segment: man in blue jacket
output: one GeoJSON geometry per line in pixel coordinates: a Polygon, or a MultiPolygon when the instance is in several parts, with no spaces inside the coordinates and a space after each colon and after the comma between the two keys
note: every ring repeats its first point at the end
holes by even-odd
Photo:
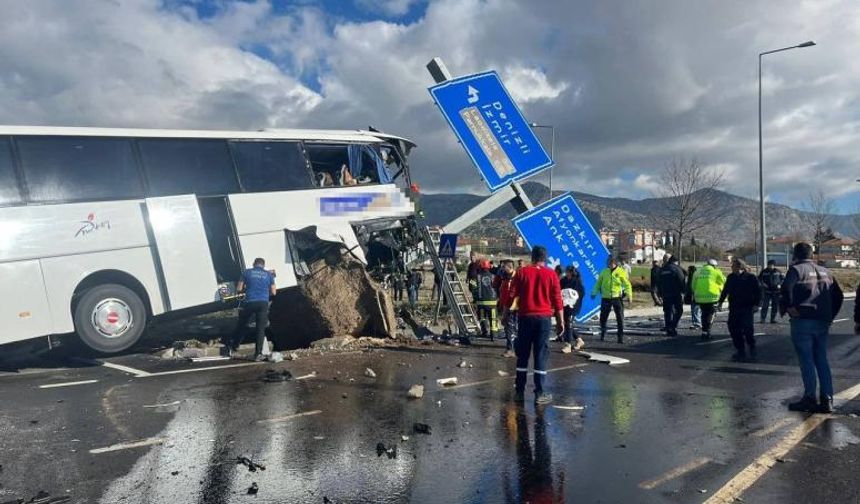
{"type": "Polygon", "coordinates": [[[269,299],[277,294],[273,274],[265,270],[265,260],[261,258],[255,258],[252,268],[245,270],[237,284],[237,293],[245,292],[245,297],[240,308],[239,317],[236,329],[226,343],[228,355],[236,350],[244,337],[245,329],[250,318],[255,317],[256,326],[255,361],[261,361],[266,358],[262,355],[265,338],[265,330],[268,324],[269,299]]]}

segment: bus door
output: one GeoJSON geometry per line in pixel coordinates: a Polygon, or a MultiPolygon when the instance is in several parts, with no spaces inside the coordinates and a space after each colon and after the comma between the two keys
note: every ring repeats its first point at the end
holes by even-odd
{"type": "Polygon", "coordinates": [[[215,273],[218,284],[228,283],[233,284],[241,277],[244,262],[242,257],[228,198],[224,196],[198,197],[198,201],[215,273]]]}
{"type": "Polygon", "coordinates": [[[217,279],[202,212],[195,195],[181,195],[150,198],[146,199],[147,220],[164,292],[164,297],[170,310],[176,310],[206,304],[220,299],[217,279]]]}

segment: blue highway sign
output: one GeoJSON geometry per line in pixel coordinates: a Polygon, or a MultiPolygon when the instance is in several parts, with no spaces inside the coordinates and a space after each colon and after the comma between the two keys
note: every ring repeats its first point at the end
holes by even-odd
{"type": "Polygon", "coordinates": [[[444,259],[454,259],[456,250],[458,234],[441,234],[438,255],[439,258],[444,259]]]}
{"type": "Polygon", "coordinates": [[[600,298],[591,299],[590,294],[600,272],[605,266],[610,254],[595,230],[570,193],[553,199],[517,217],[512,221],[530,248],[539,245],[546,246],[548,253],[548,266],[553,267],[560,264],[564,269],[569,265],[575,265],[581,273],[585,294],[580,312],[576,317],[576,322],[584,322],[596,314],[600,308],[600,298]]]}
{"type": "Polygon", "coordinates": [[[429,91],[461,143],[481,173],[490,190],[494,192],[514,181],[528,177],[552,166],[554,162],[549,156],[505,88],[496,72],[492,71],[449,80],[431,87],[429,91]]]}

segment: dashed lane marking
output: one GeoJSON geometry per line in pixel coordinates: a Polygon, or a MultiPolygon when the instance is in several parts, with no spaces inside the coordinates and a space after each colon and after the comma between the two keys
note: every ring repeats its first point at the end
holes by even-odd
{"type": "Polygon", "coordinates": [[[212,371],[216,370],[261,365],[266,364],[266,362],[248,362],[246,363],[241,363],[219,366],[213,366],[189,369],[185,369],[151,373],[141,376],[141,378],[149,378],[154,377],[190,373],[212,371]]]}
{"type": "MultiPolygon", "coordinates": [[[[703,504],[729,504],[735,502],[739,497],[762,477],[771,468],[792,449],[803,441],[807,435],[813,431],[828,419],[833,418],[832,415],[813,414],[808,417],[800,424],[791,430],[774,445],[737,474],[707,500],[703,504]]],[[[838,406],[857,397],[860,393],[860,382],[834,396],[834,403],[838,406]]]]}
{"type": "Polygon", "coordinates": [[[83,381],[66,382],[47,384],[40,385],[39,388],[44,389],[56,388],[89,384],[96,383],[99,381],[97,380],[81,380],[83,381]]]}
{"type": "Polygon", "coordinates": [[[847,318],[842,318],[838,319],[836,319],[832,322],[834,323],[837,323],[846,321],[850,320],[847,318]]]}
{"type": "Polygon", "coordinates": [[[711,461],[711,458],[701,457],[702,458],[697,458],[683,465],[670,470],[656,478],[639,483],[639,487],[643,489],[650,490],[655,488],[673,479],[680,477],[705,465],[711,461]]]}
{"type": "Polygon", "coordinates": [[[163,438],[150,438],[132,442],[115,444],[105,447],[88,450],[90,454],[98,454],[135,448],[163,444],[166,440],[163,438]]]}
{"type": "Polygon", "coordinates": [[[150,375],[152,373],[138,369],[122,365],[101,361],[99,361],[103,367],[105,367],[134,375],[136,377],[145,377],[150,375]]]}
{"type": "MultiPolygon", "coordinates": [[[[515,378],[514,374],[509,376],[499,377],[473,382],[450,386],[443,386],[435,390],[452,390],[465,388],[483,385],[500,381],[509,380],[515,378]]],[[[562,371],[587,366],[587,363],[580,363],[572,365],[555,368],[547,370],[547,374],[562,371]]],[[[530,372],[529,375],[534,374],[530,372]]]]}
{"type": "Polygon", "coordinates": [[[291,420],[297,418],[306,416],[310,416],[317,415],[323,412],[320,410],[311,410],[313,411],[302,412],[294,414],[278,417],[267,419],[259,420],[255,423],[261,424],[265,424],[278,423],[291,420]]]}

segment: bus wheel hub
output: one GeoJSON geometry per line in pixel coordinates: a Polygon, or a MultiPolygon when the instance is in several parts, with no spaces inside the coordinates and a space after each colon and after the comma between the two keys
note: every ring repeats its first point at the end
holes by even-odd
{"type": "Polygon", "coordinates": [[[94,328],[102,335],[109,338],[118,337],[125,333],[131,326],[133,319],[132,312],[129,306],[121,300],[117,299],[105,299],[95,306],[92,313],[92,323],[94,328]]]}

